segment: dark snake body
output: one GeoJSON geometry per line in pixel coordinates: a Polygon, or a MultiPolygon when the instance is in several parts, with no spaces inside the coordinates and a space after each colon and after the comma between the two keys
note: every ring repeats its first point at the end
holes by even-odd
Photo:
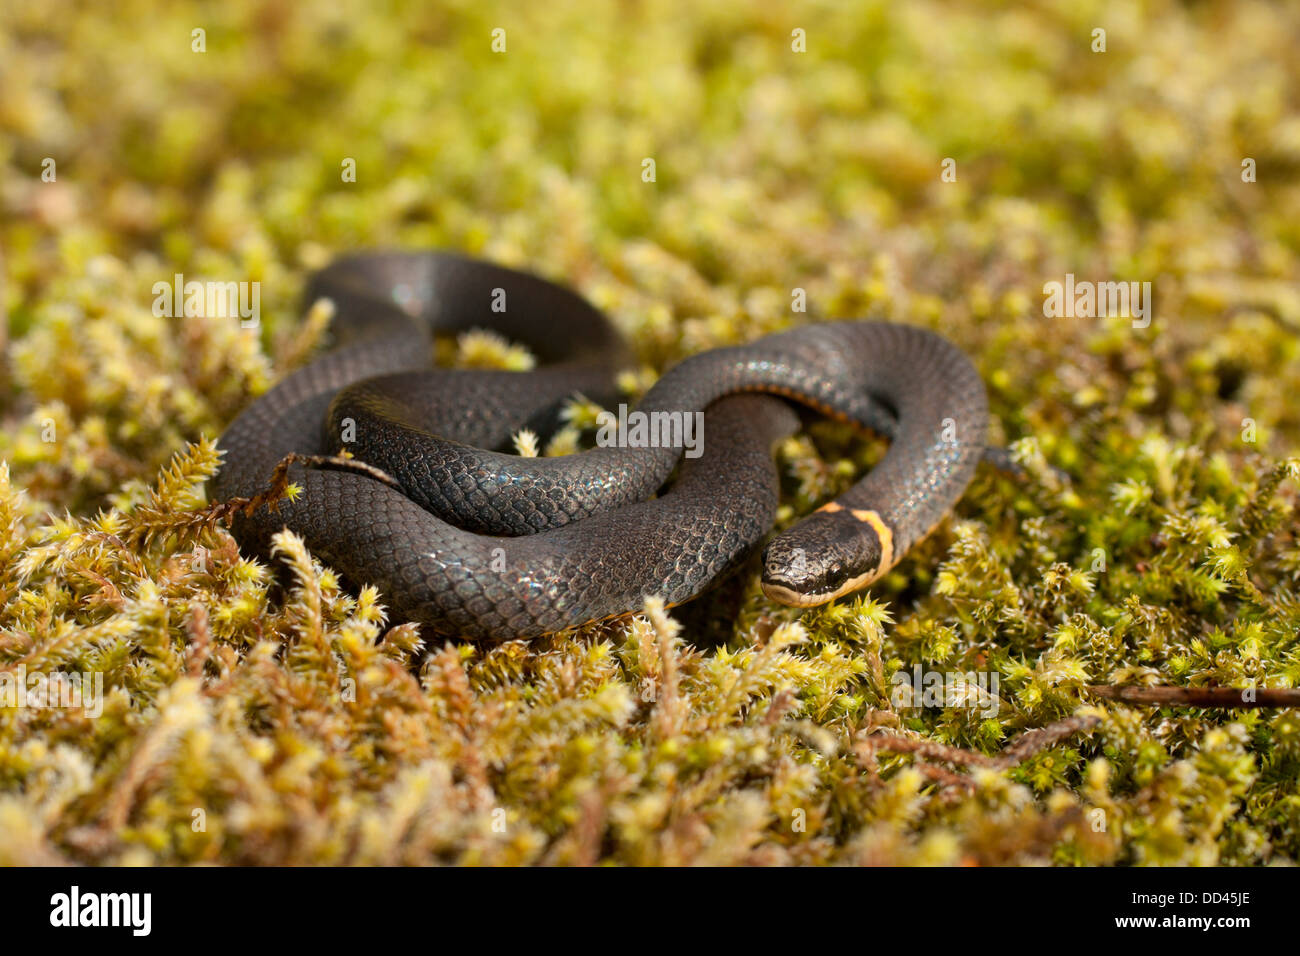
{"type": "Polygon", "coordinates": [[[881,575],[946,515],[964,491],[984,450],[988,411],[984,387],[969,359],[936,334],[906,325],[843,321],[806,327],[690,357],[664,373],[636,410],[690,415],[705,408],[702,457],[682,460],[677,480],[663,488],[682,456],[682,447],[602,447],[559,458],[525,458],[497,452],[521,426],[552,428],[562,403],[576,392],[602,399],[615,397],[614,376],[632,356],[606,318],[577,295],[536,277],[448,254],[380,253],[341,259],[311,278],[305,299],[332,299],[334,347],[251,404],[221,437],[225,462],[213,483],[213,498],[250,497],[266,489],[272,470],[287,454],[328,455],[345,450],[397,480],[402,490],[356,471],[293,465],[289,477],[303,489],[298,499],[236,516],[231,527],[244,550],[265,557],[275,532],[287,527],[353,584],[374,583],[396,617],[427,625],[436,633],[489,641],[531,637],[638,610],[650,594],[676,605],[692,598],[733,569],[770,530],[778,502],[778,480],[770,449],[798,426],[793,410],[772,392],[889,436],[892,443],[882,462],[850,490],[771,541],[764,554],[763,590],[785,604],[812,605],[855,590],[881,575]],[[433,333],[486,328],[530,347],[540,367],[527,373],[429,369],[433,333]]]}

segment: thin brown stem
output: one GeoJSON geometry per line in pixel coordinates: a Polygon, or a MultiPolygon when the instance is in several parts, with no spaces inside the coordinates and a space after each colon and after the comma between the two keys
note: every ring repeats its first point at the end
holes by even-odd
{"type": "Polygon", "coordinates": [[[1174,705],[1227,708],[1300,707],[1300,689],[1288,688],[1242,688],[1220,687],[1199,688],[1160,686],[1145,687],[1133,686],[1092,685],[1084,688],[1092,697],[1139,704],[1174,705]]]}

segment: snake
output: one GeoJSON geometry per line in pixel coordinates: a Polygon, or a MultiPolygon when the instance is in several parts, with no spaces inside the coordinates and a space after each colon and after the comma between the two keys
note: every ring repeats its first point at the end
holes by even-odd
{"type": "Polygon", "coordinates": [[[488,643],[537,637],[636,613],[652,595],[671,607],[689,601],[738,569],[771,533],[781,498],[775,449],[802,426],[798,406],[889,438],[882,460],[849,489],[765,542],[760,587],[768,599],[809,608],[853,593],[879,579],[952,511],[986,453],[988,402],[982,378],[966,354],[936,332],[900,322],[841,320],[807,324],[686,357],[664,371],[627,416],[651,427],[615,429],[596,448],[552,457],[527,457],[509,451],[519,429],[554,430],[575,395],[606,404],[620,397],[618,373],[636,365],[634,352],[612,321],[579,294],[539,276],[449,252],[380,250],[342,255],[308,277],[303,301],[333,303],[329,348],[244,407],[217,441],[222,461],[208,491],[214,500],[250,502],[230,516],[230,530],[245,553],[264,558],[273,555],[276,533],[287,528],[351,587],[376,586],[391,615],[441,635],[488,643]],[[529,371],[433,368],[434,336],[486,330],[527,347],[536,363],[529,371]],[[277,467],[285,464],[298,494],[253,507],[277,467]],[[692,449],[689,422],[699,426],[692,449]]]}

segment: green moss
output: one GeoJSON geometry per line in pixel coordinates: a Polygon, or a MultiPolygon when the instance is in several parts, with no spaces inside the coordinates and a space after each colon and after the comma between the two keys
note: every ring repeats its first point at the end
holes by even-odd
{"type": "MultiPolygon", "coordinates": [[[[104,711],[0,707],[0,862],[928,863],[1257,863],[1300,858],[1300,720],[1292,709],[1220,711],[1088,701],[1088,684],[1295,687],[1300,680],[1295,521],[1300,247],[1300,90],[1285,9],[1225,2],[1144,5],[810,4],[778,8],[683,0],[664,6],[438,4],[116,3],[110,16],[57,0],[0,12],[0,225],[5,323],[0,329],[0,674],[102,673],[104,711]],[[720,598],[529,644],[425,646],[412,626],[390,627],[375,591],[351,595],[289,535],[278,546],[293,581],[284,590],[203,511],[203,483],[217,465],[212,439],[251,398],[313,353],[330,315],[296,310],[303,276],[338,252],[372,244],[449,247],[542,272],[581,290],[633,340],[642,363],[622,380],[633,395],[679,357],[805,321],[865,315],[926,324],[972,355],[989,383],[997,441],[1013,443],[1028,480],[982,471],[956,514],[868,595],[805,613],[767,603],[748,570],[720,598]],[[262,325],[254,332],[226,319],[154,317],[151,286],[174,275],[261,282],[262,325]],[[1043,318],[1042,285],[1065,276],[1154,282],[1154,322],[1043,318]],[[903,707],[894,679],[915,669],[998,676],[996,692],[962,682],[945,689],[945,707],[903,707]],[[507,29],[507,53],[490,52],[493,28],[507,29]],[[1091,52],[1093,28],[1107,29],[1108,52],[1091,52]],[[807,53],[791,52],[792,29],[806,30],[807,53]],[[1258,182],[1240,181],[1245,157],[1257,161],[1258,182]],[[791,313],[793,289],[805,290],[808,312],[791,313]],[[206,53],[190,50],[194,28],[206,29],[206,53]]],[[[782,447],[787,523],[843,488],[886,447],[821,423],[782,447]]],[[[482,335],[443,347],[459,363],[527,367],[523,351],[482,335]]],[[[548,453],[570,452],[596,409],[579,401],[548,453]]]]}

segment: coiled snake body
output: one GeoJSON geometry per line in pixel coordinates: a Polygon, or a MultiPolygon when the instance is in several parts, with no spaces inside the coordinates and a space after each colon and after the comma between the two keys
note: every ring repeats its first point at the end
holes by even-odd
{"type": "Polygon", "coordinates": [[[423,623],[437,633],[488,641],[531,637],[638,610],[651,593],[674,605],[689,600],[726,574],[769,532],[779,499],[772,445],[797,429],[797,417],[779,395],[887,435],[892,443],[882,461],[854,487],[769,542],[763,555],[763,589],[786,604],[812,606],[861,588],[884,573],[945,516],[964,491],[984,450],[988,411],[984,386],[969,360],[941,337],[920,328],[879,322],[838,322],[809,326],[689,357],[665,373],[638,405],[638,412],[690,415],[705,409],[701,457],[683,459],[676,481],[663,488],[682,456],[681,442],[655,447],[602,447],[558,458],[525,458],[488,450],[506,446],[518,427],[553,427],[561,404],[577,392],[596,398],[614,397],[614,376],[632,357],[612,325],[583,298],[537,277],[443,253],[375,253],[340,259],[312,277],[306,299],[334,301],[333,350],[291,375],[240,413],[219,441],[226,458],[211,488],[214,499],[250,497],[265,489],[274,467],[288,454],[331,455],[345,450],[390,476],[401,488],[352,470],[292,465],[289,477],[303,489],[298,498],[234,517],[231,528],[245,551],[265,556],[273,533],[286,526],[353,584],[374,583],[397,618],[423,623]],[[530,347],[540,363],[531,373],[428,369],[433,334],[487,328],[530,347]]]}

